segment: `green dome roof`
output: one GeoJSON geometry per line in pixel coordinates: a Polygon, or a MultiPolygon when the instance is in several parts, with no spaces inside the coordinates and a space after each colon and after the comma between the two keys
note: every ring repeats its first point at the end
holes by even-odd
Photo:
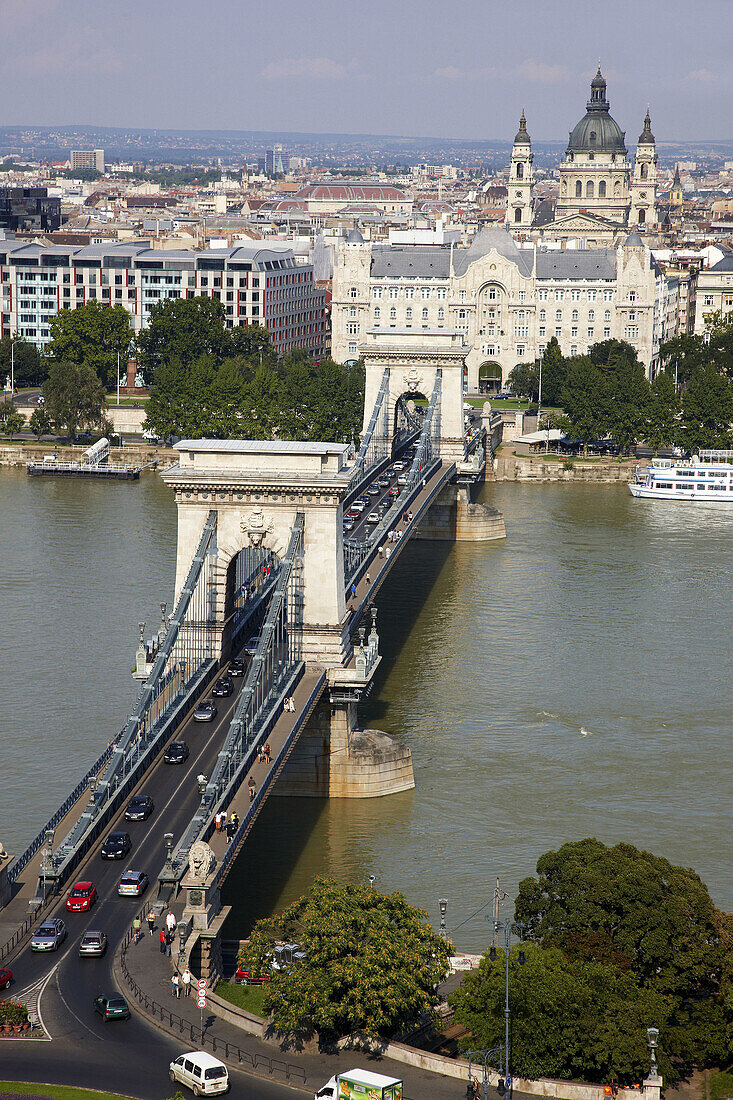
{"type": "Polygon", "coordinates": [[[578,123],[570,134],[567,153],[585,153],[589,152],[626,154],[625,136],[616,122],[609,114],[609,103],[606,97],[606,84],[599,67],[598,71],[591,84],[591,97],[587,104],[586,115],[578,123]]]}

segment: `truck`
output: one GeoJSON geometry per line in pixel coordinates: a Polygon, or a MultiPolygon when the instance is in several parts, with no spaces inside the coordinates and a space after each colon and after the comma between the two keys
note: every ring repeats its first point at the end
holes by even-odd
{"type": "Polygon", "coordinates": [[[403,1084],[401,1080],[357,1068],[334,1076],[315,1094],[315,1100],[403,1100],[403,1084]]]}

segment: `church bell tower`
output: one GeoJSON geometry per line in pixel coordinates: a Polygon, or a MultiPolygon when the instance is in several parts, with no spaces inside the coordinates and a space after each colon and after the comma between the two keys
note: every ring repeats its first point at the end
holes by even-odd
{"type": "Polygon", "coordinates": [[[657,179],[657,160],[655,138],[652,132],[649,108],[647,109],[643,130],[638,140],[631,186],[631,202],[629,214],[629,225],[640,229],[655,226],[657,221],[656,197],[657,179]]]}
{"type": "Polygon", "coordinates": [[[508,189],[506,222],[507,228],[513,231],[522,231],[531,229],[533,218],[532,197],[531,192],[533,180],[533,156],[530,137],[528,133],[524,111],[522,111],[518,131],[515,137],[511,156],[508,189]]]}

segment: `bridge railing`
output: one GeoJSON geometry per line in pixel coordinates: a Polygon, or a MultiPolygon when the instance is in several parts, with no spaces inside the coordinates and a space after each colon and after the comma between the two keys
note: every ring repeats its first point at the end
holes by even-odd
{"type": "Polygon", "coordinates": [[[56,851],[52,853],[38,885],[44,895],[49,885],[55,888],[78,862],[105,823],[153,760],[165,740],[216,668],[212,634],[216,611],[211,552],[215,547],[217,513],[212,509],[207,516],[199,543],[166,634],[133,712],[111,749],[106,767],[92,794],[89,804],[56,851]]]}
{"type": "Polygon", "coordinates": [[[286,554],[283,559],[258,646],[234,711],[225,742],[218,756],[211,776],[202,792],[201,803],[159,876],[160,883],[176,883],[185,873],[192,843],[210,834],[215,815],[238,788],[255,757],[256,747],[270,727],[286,688],[292,686],[303,668],[302,651],[302,614],[303,610],[302,563],[305,518],[303,513],[297,513],[286,554]]]}

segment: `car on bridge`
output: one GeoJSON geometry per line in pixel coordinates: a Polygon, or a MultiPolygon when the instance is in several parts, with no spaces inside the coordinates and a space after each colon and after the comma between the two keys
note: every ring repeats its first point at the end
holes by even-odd
{"type": "Polygon", "coordinates": [[[245,644],[244,649],[245,653],[249,656],[254,656],[256,653],[261,640],[261,634],[259,631],[250,637],[245,644]]]}
{"type": "Polygon", "coordinates": [[[182,741],[173,741],[166,750],[164,756],[164,763],[172,765],[180,765],[184,763],[189,755],[189,749],[187,744],[182,741]]]}
{"type": "Polygon", "coordinates": [[[131,850],[132,846],[131,839],[128,833],[124,832],[111,832],[101,847],[100,854],[102,859],[111,860],[123,859],[131,850]]]}
{"type": "MultiPolygon", "coordinates": [[[[231,679],[227,676],[223,676],[217,679],[212,689],[212,695],[218,697],[225,697],[231,695],[234,689],[231,679]]],[[[199,721],[202,719],[194,719],[199,721]]]]}
{"type": "Polygon", "coordinates": [[[4,990],[9,988],[13,981],[13,974],[12,970],[5,968],[0,968],[0,990],[4,990]]]}
{"type": "Polygon", "coordinates": [[[197,706],[194,712],[194,720],[197,722],[208,722],[213,721],[217,714],[217,709],[212,700],[202,700],[197,706]]]}
{"type": "Polygon", "coordinates": [[[105,954],[107,947],[107,936],[102,930],[90,930],[85,932],[80,943],[79,952],[79,957],[101,957],[105,954]]]}
{"type": "Polygon", "coordinates": [[[132,798],[125,812],[125,819],[131,821],[138,821],[145,820],[154,812],[154,804],[151,797],[138,795],[132,798]]]}
{"type": "Polygon", "coordinates": [[[130,1009],[125,999],[118,994],[113,995],[100,995],[96,997],[93,1003],[95,1012],[99,1014],[103,1020],[107,1021],[115,1019],[130,1019],[130,1009]]]}
{"type": "Polygon", "coordinates": [[[392,470],[395,471],[400,472],[406,469],[407,465],[407,462],[401,460],[395,461],[392,466],[392,470]]]}
{"type": "Polygon", "coordinates": [[[354,526],[354,520],[348,518],[344,520],[343,526],[343,530],[346,532],[353,530],[354,526]]]}
{"type": "Polygon", "coordinates": [[[230,662],[229,671],[229,675],[233,677],[243,677],[246,672],[246,662],[241,658],[235,658],[230,662]]]}
{"type": "Polygon", "coordinates": [[[89,911],[97,899],[97,891],[93,882],[87,880],[83,880],[78,882],[73,886],[68,895],[66,901],[66,911],[85,912],[89,911]]]}
{"type": "Polygon", "coordinates": [[[369,513],[366,520],[367,524],[375,524],[379,523],[380,519],[379,513],[375,511],[369,513]]]}
{"type": "Polygon", "coordinates": [[[399,495],[399,489],[393,485],[388,491],[388,495],[393,498],[399,495]]]}
{"type": "Polygon", "coordinates": [[[353,522],[359,519],[363,509],[357,509],[351,508],[346,514],[346,519],[352,522],[353,527],[353,522]]]}
{"type": "Polygon", "coordinates": [[[43,922],[30,941],[30,951],[45,952],[57,950],[66,937],[67,931],[63,920],[59,918],[51,918],[43,922]]]}
{"type": "Polygon", "coordinates": [[[118,884],[117,892],[119,896],[125,896],[140,897],[145,891],[149,884],[149,879],[145,872],[129,869],[123,873],[118,884]]]}
{"type": "Polygon", "coordinates": [[[381,490],[379,484],[372,484],[367,491],[370,496],[375,496],[380,494],[381,490]]]}
{"type": "Polygon", "coordinates": [[[381,487],[386,488],[391,484],[391,476],[384,474],[379,476],[377,482],[381,487]]]}

